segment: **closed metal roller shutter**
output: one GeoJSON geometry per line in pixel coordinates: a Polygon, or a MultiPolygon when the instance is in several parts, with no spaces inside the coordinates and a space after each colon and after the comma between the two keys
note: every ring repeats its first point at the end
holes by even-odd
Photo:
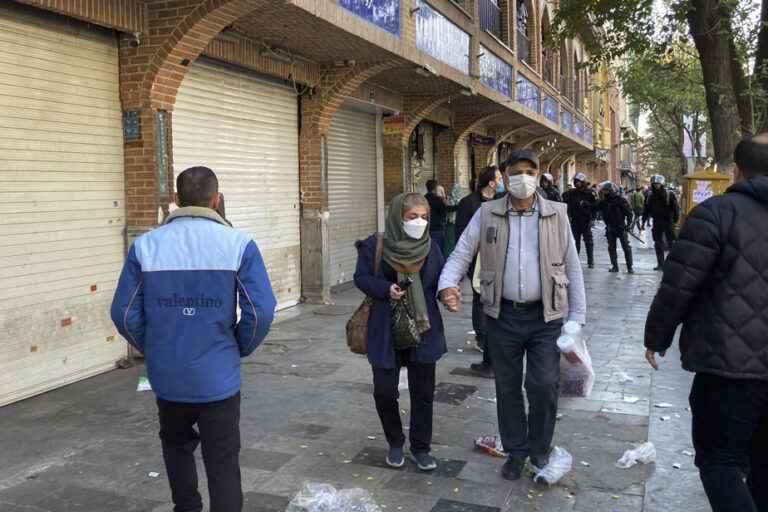
{"type": "Polygon", "coordinates": [[[173,113],[173,136],[174,168],[177,175],[188,167],[201,165],[209,167],[216,172],[225,201],[227,217],[235,227],[247,233],[257,244],[264,258],[280,309],[298,304],[301,291],[297,98],[293,91],[262,80],[247,72],[204,60],[195,62],[181,84],[173,113]]]}
{"type": "Polygon", "coordinates": [[[327,140],[328,156],[328,182],[330,219],[329,224],[331,275],[331,284],[336,285],[346,283],[352,280],[356,265],[357,251],[354,245],[357,240],[365,239],[377,230],[377,190],[376,115],[354,110],[348,106],[343,106],[336,113],[332,121],[327,140]]]}
{"type": "Polygon", "coordinates": [[[118,337],[109,317],[109,307],[124,257],[124,184],[121,115],[118,85],[118,53],[115,36],[72,21],[5,6],[0,11],[0,406],[113,368],[116,361],[126,355],[126,344],[118,337]]]}

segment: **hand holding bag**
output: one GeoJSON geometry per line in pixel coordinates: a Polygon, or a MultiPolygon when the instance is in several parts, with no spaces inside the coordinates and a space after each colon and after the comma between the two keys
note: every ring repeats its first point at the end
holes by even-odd
{"type": "MultiPolygon", "coordinates": [[[[351,352],[363,355],[367,355],[367,346],[368,326],[373,300],[370,296],[366,296],[362,303],[353,314],[347,323],[346,328],[347,344],[351,352]]],[[[383,233],[376,233],[376,247],[374,263],[374,276],[378,276],[380,268],[383,252],[383,233]]]]}

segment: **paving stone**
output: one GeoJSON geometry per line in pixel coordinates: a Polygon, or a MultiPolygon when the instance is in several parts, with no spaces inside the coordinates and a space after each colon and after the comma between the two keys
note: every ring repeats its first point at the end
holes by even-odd
{"type": "Polygon", "coordinates": [[[242,466],[257,469],[269,471],[276,471],[292,459],[295,455],[266,451],[255,449],[246,449],[241,451],[240,460],[242,466]]]}
{"type": "Polygon", "coordinates": [[[437,402],[453,405],[460,405],[470,396],[478,390],[477,386],[444,382],[439,382],[435,388],[434,401],[437,402]]]}
{"type": "Polygon", "coordinates": [[[244,510],[251,512],[284,512],[290,501],[287,497],[255,492],[244,493],[244,510]]]}
{"type": "Polygon", "coordinates": [[[116,494],[88,488],[71,485],[67,485],[47,496],[36,505],[37,507],[57,512],[102,512],[106,511],[137,512],[144,512],[161,503],[140,498],[123,496],[116,494]]]}
{"type": "Polygon", "coordinates": [[[367,447],[362,450],[352,459],[352,463],[379,468],[390,469],[394,471],[400,471],[430,475],[447,478],[455,478],[460,474],[467,462],[463,460],[455,460],[438,457],[436,453],[433,453],[438,462],[438,466],[435,470],[427,472],[423,472],[417,467],[410,454],[406,453],[406,462],[402,468],[390,468],[385,461],[388,449],[375,447],[367,447]]]}
{"type": "Polygon", "coordinates": [[[498,507],[491,507],[449,500],[445,499],[441,499],[431,510],[431,512],[499,512],[502,510],[498,507]]]}

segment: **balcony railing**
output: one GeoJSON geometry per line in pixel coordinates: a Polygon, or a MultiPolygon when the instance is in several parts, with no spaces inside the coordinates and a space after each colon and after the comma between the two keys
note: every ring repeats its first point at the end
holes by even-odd
{"type": "Polygon", "coordinates": [[[497,3],[497,0],[479,0],[479,10],[481,29],[489,32],[501,39],[502,35],[501,26],[502,17],[501,14],[501,10],[497,3]]]}

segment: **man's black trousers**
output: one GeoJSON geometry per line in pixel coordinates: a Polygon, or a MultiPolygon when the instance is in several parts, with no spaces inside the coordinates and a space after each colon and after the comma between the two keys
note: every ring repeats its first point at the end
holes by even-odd
{"type": "Polygon", "coordinates": [[[606,234],[608,242],[608,250],[611,263],[614,268],[618,268],[617,240],[621,243],[622,249],[624,253],[626,265],[628,270],[633,268],[633,258],[632,251],[627,231],[622,229],[616,230],[611,230],[609,229],[606,234]]]}
{"type": "Polygon", "coordinates": [[[194,452],[200,443],[207,477],[211,512],[241,512],[243,505],[243,499],[239,461],[240,441],[239,423],[240,419],[240,393],[225,400],[208,403],[185,403],[157,400],[161,430],[160,434],[164,458],[174,504],[174,512],[201,512],[203,508],[201,496],[198,491],[198,480],[194,452]]]}
{"type": "Polygon", "coordinates": [[[659,266],[663,265],[665,258],[665,251],[669,251],[672,245],[676,240],[676,235],[674,229],[674,224],[670,222],[665,222],[654,220],[652,230],[652,234],[655,245],[655,250],[659,266]]]}
{"type": "Polygon", "coordinates": [[[582,237],[583,239],[587,254],[588,265],[594,265],[594,241],[591,226],[591,222],[572,222],[571,224],[573,235],[578,253],[580,254],[582,237]]]}
{"type": "Polygon", "coordinates": [[[690,397],[693,442],[696,452],[695,463],[699,469],[702,482],[714,512],[768,512],[768,381],[733,379],[698,372],[695,377],[690,397]]]}

